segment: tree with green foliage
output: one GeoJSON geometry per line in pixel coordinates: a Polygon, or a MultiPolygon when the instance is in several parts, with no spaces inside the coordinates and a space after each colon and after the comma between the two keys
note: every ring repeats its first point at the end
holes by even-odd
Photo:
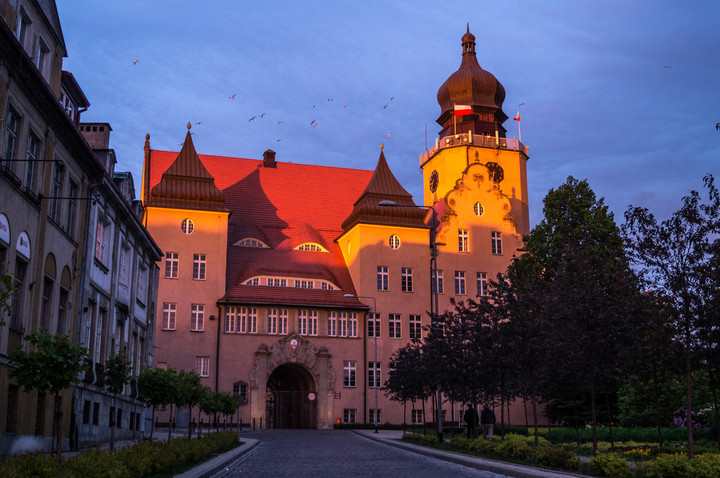
{"type": "Polygon", "coordinates": [[[110,450],[114,450],[114,438],[116,426],[116,418],[117,414],[116,407],[116,398],[117,394],[122,392],[125,385],[130,382],[131,365],[130,361],[123,355],[119,353],[115,353],[108,358],[104,365],[105,387],[113,396],[110,421],[111,428],[110,439],[110,450]]]}
{"type": "Polygon", "coordinates": [[[8,358],[10,365],[14,367],[10,372],[10,378],[16,380],[26,393],[36,389],[39,393],[50,393],[54,395],[54,421],[57,457],[61,459],[62,445],[62,391],[72,386],[82,372],[87,368],[86,361],[88,354],[88,350],[81,346],[73,344],[67,335],[54,335],[38,330],[24,337],[28,345],[27,351],[21,345],[11,352],[8,358]]]}
{"type": "Polygon", "coordinates": [[[152,369],[145,369],[138,375],[138,385],[140,397],[153,408],[153,418],[151,428],[150,439],[152,442],[154,429],[154,414],[156,406],[165,406],[170,405],[170,410],[168,422],[168,440],[171,440],[172,420],[172,405],[178,401],[180,384],[175,369],[166,369],[154,368],[152,369]]]}
{"type": "MultiPolygon", "coordinates": [[[[197,372],[193,370],[189,372],[182,370],[178,373],[179,389],[179,396],[176,405],[181,406],[187,406],[190,420],[192,417],[192,409],[199,404],[204,394],[204,386],[202,385],[200,377],[197,372]]],[[[188,438],[192,438],[192,425],[190,421],[188,428],[188,438]]],[[[198,425],[200,418],[200,410],[198,410],[198,425]]]]}
{"type": "Polygon", "coordinates": [[[2,263],[0,266],[0,327],[6,324],[3,318],[5,315],[9,315],[11,311],[10,299],[12,298],[15,288],[12,275],[7,270],[7,263],[2,263]]]}
{"type": "Polygon", "coordinates": [[[532,256],[546,286],[545,310],[552,310],[552,318],[546,322],[552,341],[548,344],[553,348],[548,361],[564,379],[581,384],[588,389],[593,432],[593,453],[597,448],[598,405],[596,401],[601,391],[615,381],[618,367],[631,336],[633,318],[629,313],[629,308],[638,290],[624,250],[622,236],[602,198],[598,200],[587,182],[569,177],[565,184],[550,190],[544,200],[544,218],[526,238],[527,253],[532,256]]]}
{"type": "Polygon", "coordinates": [[[702,346],[717,347],[717,343],[701,340],[718,326],[716,289],[707,287],[708,284],[717,284],[717,270],[712,266],[718,263],[718,235],[720,231],[720,193],[715,186],[713,175],[708,175],[703,179],[708,198],[703,201],[699,192],[694,190],[682,199],[682,206],[666,220],[659,222],[647,208],[631,206],[625,213],[626,222],[623,227],[626,236],[627,247],[646,284],[670,300],[675,337],[683,344],[686,385],[686,408],[688,427],[688,455],[691,459],[694,455],[692,416],[692,396],[693,354],[703,354],[702,346]]]}
{"type": "Polygon", "coordinates": [[[396,350],[390,358],[388,369],[387,378],[382,387],[384,394],[392,400],[402,403],[404,407],[409,400],[414,404],[416,400],[425,401],[432,393],[431,387],[423,370],[424,363],[420,341],[412,341],[402,348],[396,350]]]}

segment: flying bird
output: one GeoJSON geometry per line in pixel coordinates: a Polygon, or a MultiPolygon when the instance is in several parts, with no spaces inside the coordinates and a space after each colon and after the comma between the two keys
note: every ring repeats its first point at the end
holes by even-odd
{"type": "Polygon", "coordinates": [[[346,109],[347,107],[348,106],[343,106],[342,109],[346,109]]]}
{"type": "Polygon", "coordinates": [[[233,95],[229,97],[229,99],[234,100],[236,96],[236,94],[233,94],[233,95]]]}
{"type": "Polygon", "coordinates": [[[385,109],[389,106],[387,104],[382,107],[384,109],[385,109]]]}
{"type": "Polygon", "coordinates": [[[720,131],[720,122],[718,123],[716,123],[716,130],[719,131],[720,131]]]}
{"type": "Polygon", "coordinates": [[[197,122],[194,124],[199,125],[203,122],[197,122]]]}
{"type": "Polygon", "coordinates": [[[255,118],[256,120],[256,116],[252,116],[248,121],[249,122],[254,120],[255,118]]]}
{"type": "Polygon", "coordinates": [[[327,100],[328,102],[333,101],[333,98],[328,98],[327,100]]]}
{"type": "Polygon", "coordinates": [[[134,60],[133,63],[133,65],[135,65],[140,61],[138,60],[134,60]]]}
{"type": "Polygon", "coordinates": [[[259,118],[263,118],[265,114],[264,112],[263,114],[259,115],[259,118]]]}
{"type": "Polygon", "coordinates": [[[276,142],[280,142],[282,140],[278,139],[277,138],[276,142]]]}
{"type": "Polygon", "coordinates": [[[282,124],[285,122],[281,121],[278,121],[277,124],[282,124]]]}
{"type": "Polygon", "coordinates": [[[315,109],[316,107],[316,105],[313,105],[312,108],[315,109]]]}
{"type": "Polygon", "coordinates": [[[668,65],[664,66],[665,69],[671,69],[672,67],[668,65]]]}
{"type": "Polygon", "coordinates": [[[390,97],[389,101],[393,101],[394,97],[390,97]]]}
{"type": "Polygon", "coordinates": [[[522,106],[526,103],[523,102],[518,105],[518,106],[522,106]]]}
{"type": "Polygon", "coordinates": [[[388,132],[387,137],[391,137],[391,132],[388,132]]]}

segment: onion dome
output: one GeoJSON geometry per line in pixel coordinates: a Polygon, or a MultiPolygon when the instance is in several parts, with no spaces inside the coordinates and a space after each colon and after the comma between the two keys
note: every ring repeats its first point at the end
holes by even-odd
{"type": "Polygon", "coordinates": [[[500,125],[508,118],[502,110],[502,106],[505,98],[505,90],[502,84],[489,72],[481,68],[477,61],[475,49],[475,36],[469,32],[469,24],[467,31],[462,38],[462,60],[459,69],[448,78],[438,90],[437,99],[442,111],[438,123],[444,126],[446,121],[453,116],[455,105],[468,105],[472,107],[472,113],[481,113],[486,119],[488,114],[492,115],[492,122],[500,125]]]}

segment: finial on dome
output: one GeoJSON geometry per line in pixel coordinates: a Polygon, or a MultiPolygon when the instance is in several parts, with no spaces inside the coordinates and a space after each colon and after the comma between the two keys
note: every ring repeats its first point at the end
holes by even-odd
{"type": "Polygon", "coordinates": [[[469,22],[467,22],[467,31],[468,35],[470,33],[469,28],[469,22]]]}
{"type": "Polygon", "coordinates": [[[380,145],[380,149],[383,150],[384,148],[384,143],[381,143],[380,145]]]}
{"type": "Polygon", "coordinates": [[[187,124],[187,129],[190,130],[191,128],[191,124],[189,121],[187,124]]]}

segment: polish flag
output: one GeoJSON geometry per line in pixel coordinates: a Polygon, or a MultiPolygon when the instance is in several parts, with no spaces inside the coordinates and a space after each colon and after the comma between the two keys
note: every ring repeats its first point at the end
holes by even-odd
{"type": "Polygon", "coordinates": [[[460,116],[472,114],[472,110],[470,105],[454,105],[454,116],[460,116]]]}
{"type": "Polygon", "coordinates": [[[513,118],[513,120],[520,121],[521,118],[518,110],[516,117],[513,118]]]}

